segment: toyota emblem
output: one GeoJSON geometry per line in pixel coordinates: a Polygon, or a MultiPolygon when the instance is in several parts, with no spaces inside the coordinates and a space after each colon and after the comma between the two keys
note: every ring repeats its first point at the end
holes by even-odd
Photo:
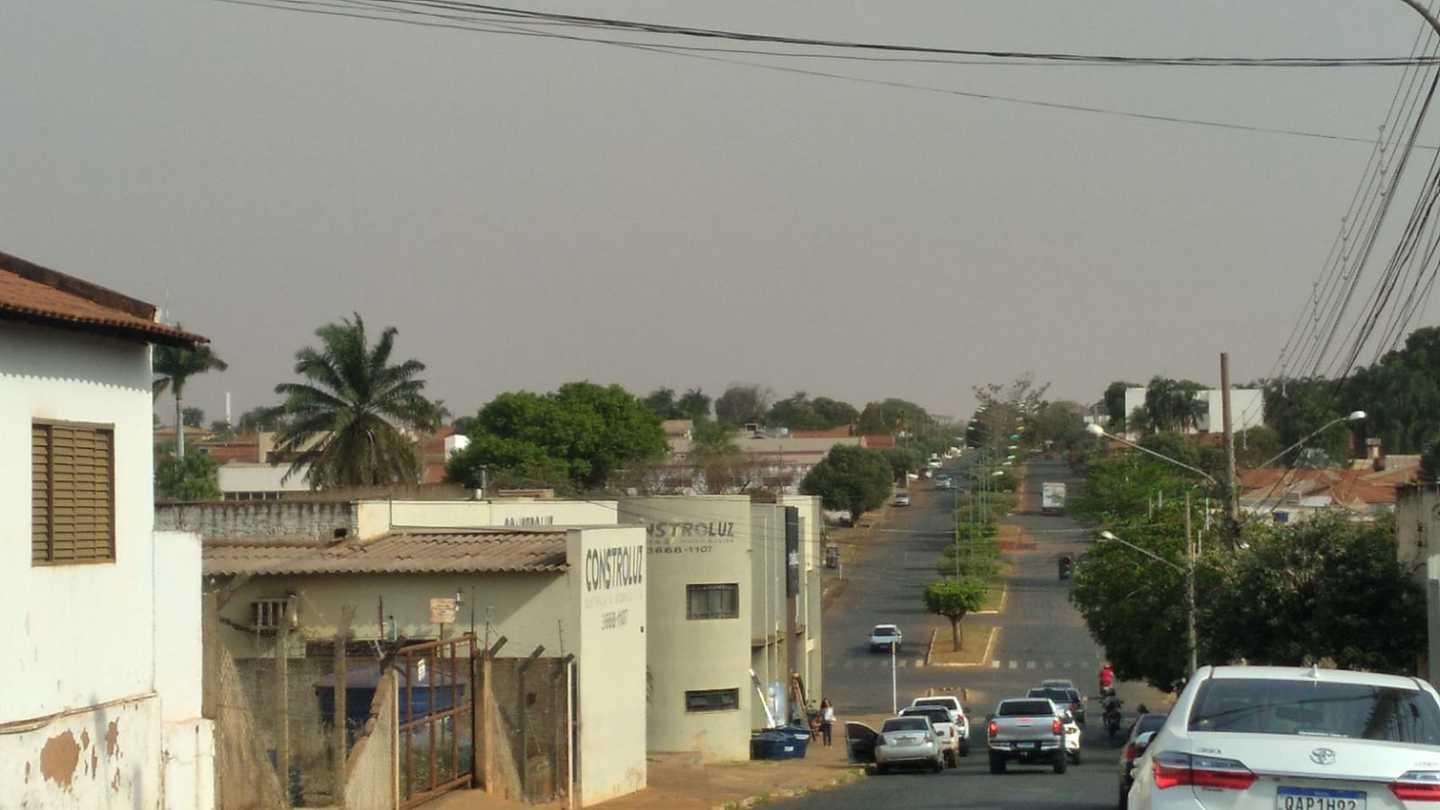
{"type": "Polygon", "coordinates": [[[1335,752],[1331,749],[1322,747],[1314,749],[1310,752],[1310,759],[1315,763],[1319,765],[1329,765],[1334,763],[1336,758],[1335,752]]]}

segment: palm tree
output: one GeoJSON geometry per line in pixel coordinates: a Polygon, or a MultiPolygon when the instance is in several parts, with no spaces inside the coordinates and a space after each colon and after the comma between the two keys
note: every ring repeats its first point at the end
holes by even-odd
{"type": "Polygon", "coordinates": [[[295,372],[307,381],[276,385],[275,392],[285,397],[286,420],[277,437],[277,450],[294,458],[285,478],[308,467],[306,478],[312,489],[341,486],[374,486],[402,481],[415,482],[419,472],[419,461],[414,442],[404,432],[424,430],[434,422],[437,408],[421,394],[426,383],[417,377],[426,367],[414,359],[389,365],[397,329],[388,326],[373,346],[369,344],[363,319],[358,315],[316,329],[321,348],[304,347],[296,355],[295,372]]]}
{"type": "Polygon", "coordinates": [[[151,385],[156,398],[168,388],[173,392],[176,412],[176,458],[183,458],[185,454],[182,412],[183,391],[186,383],[191,376],[214,370],[225,371],[229,366],[214,353],[209,346],[201,345],[191,349],[158,344],[155,348],[152,362],[153,372],[157,377],[151,385]]]}

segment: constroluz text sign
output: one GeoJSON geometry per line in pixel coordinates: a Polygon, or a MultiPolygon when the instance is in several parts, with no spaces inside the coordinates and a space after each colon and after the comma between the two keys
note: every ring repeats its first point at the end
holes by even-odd
{"type": "Polygon", "coordinates": [[[645,551],[644,546],[629,546],[600,549],[590,549],[585,556],[585,588],[588,592],[643,584],[644,557],[645,551]]]}

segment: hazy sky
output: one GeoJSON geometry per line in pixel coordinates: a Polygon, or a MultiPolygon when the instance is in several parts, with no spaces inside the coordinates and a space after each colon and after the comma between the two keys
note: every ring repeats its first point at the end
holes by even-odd
{"type": "MultiPolygon", "coordinates": [[[[316,326],[358,310],[371,324],[399,327],[399,355],[425,360],[432,393],[466,414],[503,389],[549,389],[573,378],[620,383],[635,391],[747,381],[856,401],[902,395],[945,414],[970,408],[970,386],[1031,370],[1059,396],[1095,401],[1107,380],[1167,373],[1214,381],[1218,351],[1231,351],[1237,380],[1268,372],[1325,257],[1370,147],[1040,109],[609,47],[314,16],[199,0],[0,2],[0,249],[147,299],[212,340],[231,370],[192,383],[190,398],[217,419],[229,389],[237,412],[269,401],[316,326]]],[[[969,47],[1170,55],[1405,56],[1421,23],[1400,0],[1093,0],[589,2],[526,4],[530,7],[796,35],[969,47]]],[[[1292,70],[916,65],[808,62],[797,67],[972,91],[1371,138],[1401,77],[1399,69],[1292,70]]],[[[1416,192],[1410,182],[1395,219],[1403,219],[1416,192]]]]}

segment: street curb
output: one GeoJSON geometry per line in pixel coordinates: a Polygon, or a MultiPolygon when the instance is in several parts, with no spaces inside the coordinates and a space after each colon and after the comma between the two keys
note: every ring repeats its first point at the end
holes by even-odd
{"type": "Polygon", "coordinates": [[[932,629],[924,660],[924,666],[929,667],[931,663],[935,641],[937,636],[938,628],[932,627],[932,629]]]}
{"type": "Polygon", "coordinates": [[[845,774],[818,785],[787,788],[724,802],[713,806],[713,810],[739,810],[779,799],[789,799],[802,797],[810,793],[831,789],[849,784],[865,777],[866,773],[863,767],[852,767],[847,770],[845,774]]]}

